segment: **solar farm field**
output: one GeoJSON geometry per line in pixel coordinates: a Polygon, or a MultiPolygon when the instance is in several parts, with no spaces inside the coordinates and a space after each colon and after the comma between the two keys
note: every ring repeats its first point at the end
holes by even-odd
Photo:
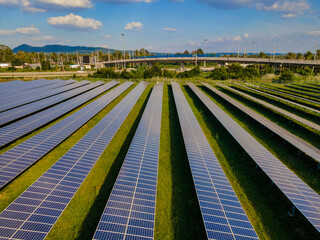
{"type": "Polygon", "coordinates": [[[320,84],[256,84],[212,82],[206,83],[163,83],[103,81],[47,80],[42,79],[31,81],[13,81],[0,84],[0,239],[25,239],[29,240],[53,239],[136,239],[142,240],[161,239],[274,240],[317,240],[320,236],[320,84]]]}

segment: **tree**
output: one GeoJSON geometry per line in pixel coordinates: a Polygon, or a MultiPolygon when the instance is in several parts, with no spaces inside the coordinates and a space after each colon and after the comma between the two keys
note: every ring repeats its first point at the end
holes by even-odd
{"type": "Polygon", "coordinates": [[[308,60],[313,60],[314,58],[314,56],[311,51],[309,51],[305,54],[304,55],[305,59],[308,60]]]}
{"type": "Polygon", "coordinates": [[[297,57],[297,55],[295,53],[289,52],[286,57],[288,59],[296,59],[297,57]]]}
{"type": "Polygon", "coordinates": [[[263,52],[261,52],[258,54],[258,58],[269,58],[269,55],[268,55],[263,52]]]}
{"type": "Polygon", "coordinates": [[[49,61],[48,60],[46,61],[42,61],[41,64],[41,69],[45,71],[50,70],[51,69],[51,65],[49,61]]]}
{"type": "Polygon", "coordinates": [[[196,49],[196,54],[203,55],[204,53],[204,52],[200,47],[197,51],[196,49]]]}
{"type": "Polygon", "coordinates": [[[182,53],[185,55],[189,55],[190,53],[189,54],[188,50],[186,50],[182,53]]]}
{"type": "Polygon", "coordinates": [[[229,79],[229,75],[227,70],[226,68],[222,66],[221,68],[215,68],[212,72],[209,77],[214,80],[225,80],[229,79]]]}
{"type": "Polygon", "coordinates": [[[292,81],[293,79],[293,74],[290,70],[286,70],[282,72],[280,77],[279,78],[280,81],[292,81]]]}

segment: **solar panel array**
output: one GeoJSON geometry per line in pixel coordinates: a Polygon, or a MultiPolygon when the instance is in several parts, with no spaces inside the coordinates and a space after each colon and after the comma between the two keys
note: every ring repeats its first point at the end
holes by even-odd
{"type": "Polygon", "coordinates": [[[229,87],[225,85],[217,83],[217,85],[218,85],[229,90],[238,94],[254,101],[266,107],[282,114],[283,115],[288,117],[301,123],[318,131],[320,131],[320,125],[317,124],[301,117],[290,112],[282,109],[264,101],[257,98],[251,96],[235,89],[229,87]]]}
{"type": "Polygon", "coordinates": [[[238,84],[234,84],[236,85],[244,88],[261,94],[267,96],[271,97],[275,99],[278,99],[279,101],[283,101],[291,104],[314,112],[319,114],[320,112],[320,110],[315,109],[298,103],[288,100],[284,98],[282,98],[278,96],[273,95],[262,91],[260,91],[254,88],[252,88],[256,86],[254,85],[252,85],[253,87],[247,87],[243,85],[238,84]]]}
{"type": "Polygon", "coordinates": [[[312,189],[271,153],[227,114],[208,98],[205,94],[192,84],[188,84],[192,90],[201,100],[211,112],[225,128],[265,173],[271,180],[284,194],[292,203],[320,233],[320,196],[312,189]]]}
{"type": "Polygon", "coordinates": [[[284,129],[256,112],[245,106],[239,102],[233,99],[227,95],[221,92],[215,88],[206,83],[202,83],[202,84],[215,93],[228,102],[248,115],[264,126],[272,131],[297,148],[311,157],[319,163],[320,163],[320,150],[303,140],[284,129]]]}
{"type": "Polygon", "coordinates": [[[88,81],[82,81],[72,84],[68,83],[68,81],[64,81],[67,82],[63,85],[59,84],[59,85],[60,86],[53,89],[44,89],[32,91],[28,91],[24,94],[19,94],[19,97],[15,96],[17,95],[11,96],[1,100],[0,112],[8,110],[17,107],[46,98],[63,93],[65,92],[79,87],[91,83],[88,81]]]}
{"type": "Polygon", "coordinates": [[[0,113],[0,126],[6,124],[23,117],[39,111],[69,99],[95,88],[103,84],[103,82],[95,82],[90,84],[89,84],[69,91],[40,100],[29,104],[25,105],[0,113]]]}
{"type": "Polygon", "coordinates": [[[39,240],[44,239],[69,203],[91,170],[122,124],[146,87],[146,83],[141,83],[132,91],[114,108],[90,131],[77,143],[45,173],[0,214],[0,238],[11,239],[28,239],[39,240]]]}
{"type": "Polygon", "coordinates": [[[28,117],[21,120],[0,128],[0,147],[5,145],[46,124],[63,115],[90,100],[118,84],[115,80],[92,90],[69,100],[61,103],[50,108],[28,117]]]}
{"type": "Polygon", "coordinates": [[[318,101],[311,100],[307,98],[302,97],[291,94],[276,90],[272,89],[267,87],[257,86],[258,88],[267,90],[272,92],[279,93],[283,95],[285,95],[299,99],[300,99],[304,101],[309,102],[316,104],[320,104],[320,102],[318,101]]]}
{"type": "Polygon", "coordinates": [[[5,87],[1,88],[0,92],[2,97],[3,96],[12,94],[16,94],[23,91],[28,91],[36,88],[41,89],[41,88],[49,85],[53,85],[58,83],[62,81],[60,80],[51,80],[39,79],[41,80],[27,81],[28,82],[20,81],[13,81],[16,83],[9,85],[11,84],[6,85],[8,86],[7,88],[5,87]]]}
{"type": "Polygon", "coordinates": [[[115,239],[119,240],[124,239],[137,239],[142,240],[153,239],[154,233],[155,209],[156,202],[157,182],[159,153],[162,106],[163,85],[160,83],[154,87],[151,95],[125,159],[97,228],[93,239],[115,239]]]}
{"type": "Polygon", "coordinates": [[[188,103],[178,83],[172,83],[172,87],[180,124],[190,166],[197,195],[198,200],[208,239],[245,240],[259,239],[238,199],[211,147],[188,103]]]}
{"type": "MultiPolygon", "coordinates": [[[[8,103],[8,101],[15,100],[13,101],[21,100],[30,95],[33,94],[32,96],[34,96],[42,92],[48,91],[53,89],[69,85],[75,82],[75,80],[60,80],[58,83],[44,86],[39,89],[37,88],[24,91],[19,91],[14,93],[6,94],[0,94],[0,102],[3,103],[8,103]]],[[[2,86],[0,82],[0,87],[2,86]]]]}
{"type": "Polygon", "coordinates": [[[1,188],[20,174],[59,144],[102,110],[133,84],[132,82],[126,82],[93,102],[84,107],[78,111],[47,129],[6,152],[0,155],[0,188],[1,188]]]}

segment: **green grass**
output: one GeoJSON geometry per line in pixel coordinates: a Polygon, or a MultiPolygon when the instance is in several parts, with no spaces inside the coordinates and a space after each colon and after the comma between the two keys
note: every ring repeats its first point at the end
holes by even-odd
{"type": "Polygon", "coordinates": [[[202,239],[206,239],[205,229],[203,224],[199,206],[196,196],[191,173],[187,157],[174,101],[172,90],[170,85],[165,85],[164,93],[161,134],[159,168],[158,179],[155,228],[155,239],[159,240],[166,239],[179,239],[183,240],[202,239]]]}
{"type": "MultiPolygon", "coordinates": [[[[24,191],[46,171],[61,157],[70,149],[72,145],[84,136],[86,132],[88,132],[93,125],[89,122],[84,125],[79,129],[72,135],[66,139],[59,145],[21,174],[6,186],[0,190],[0,212],[5,208],[16,198],[24,191]]],[[[56,123],[66,118],[75,112],[91,103],[101,96],[107,93],[113,89],[113,88],[91,100],[70,112],[46,125],[15,141],[11,144],[0,149],[0,154],[1,154],[7,151],[39,133],[44,130],[50,127],[56,123]]],[[[122,96],[121,96],[112,103],[119,102],[122,96]]],[[[106,108],[112,109],[112,105],[110,105],[106,108]]]]}
{"type": "MultiPolygon", "coordinates": [[[[272,240],[303,239],[318,239],[318,232],[313,228],[301,214],[297,213],[294,217],[290,217],[288,213],[291,209],[291,205],[278,188],[270,185],[270,179],[263,173],[261,169],[256,169],[253,161],[219,122],[189,88],[185,86],[184,91],[191,106],[207,138],[226,174],[241,203],[260,238],[264,240],[268,239],[272,240]]],[[[215,100],[217,98],[210,98],[216,103],[225,111],[237,119],[231,112],[230,109],[221,104],[215,100]]]]}
{"type": "MultiPolygon", "coordinates": [[[[99,221],[123,161],[143,112],[145,106],[151,89],[151,85],[149,85],[140,98],[110,143],[85,180],[67,207],[50,232],[46,239],[91,239],[99,221]]],[[[115,105],[115,104],[105,111],[99,117],[94,119],[94,124],[100,122],[98,121],[110,111],[115,105]]]]}

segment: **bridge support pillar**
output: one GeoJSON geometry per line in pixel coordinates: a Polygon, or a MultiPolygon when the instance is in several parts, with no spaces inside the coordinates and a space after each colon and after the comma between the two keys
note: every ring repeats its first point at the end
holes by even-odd
{"type": "Polygon", "coordinates": [[[184,71],[185,70],[183,62],[181,62],[181,71],[184,71]]]}

